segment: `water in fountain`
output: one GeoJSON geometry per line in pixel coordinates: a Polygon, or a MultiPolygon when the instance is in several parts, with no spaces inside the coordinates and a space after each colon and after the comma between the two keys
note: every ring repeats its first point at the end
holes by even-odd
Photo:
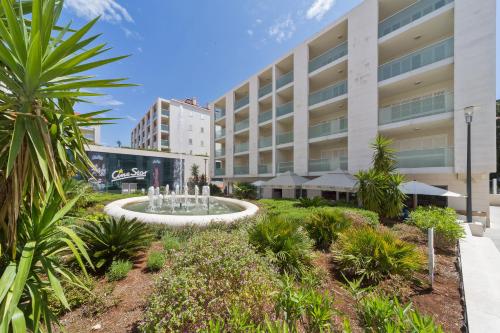
{"type": "Polygon", "coordinates": [[[148,188],[148,197],[149,201],[148,210],[152,212],[156,211],[155,210],[154,193],[155,193],[154,186],[153,188],[152,186],[148,188]]]}
{"type": "Polygon", "coordinates": [[[198,207],[199,205],[199,189],[198,185],[195,185],[194,188],[195,202],[195,206],[198,207]]]}
{"type": "Polygon", "coordinates": [[[177,192],[173,191],[172,190],[171,195],[170,205],[172,213],[174,212],[176,203],[176,193],[177,192]]]}
{"type": "Polygon", "coordinates": [[[167,202],[168,201],[168,197],[170,193],[169,184],[166,184],[164,193],[163,197],[165,202],[167,202]]]}
{"type": "Polygon", "coordinates": [[[205,209],[209,209],[210,190],[209,186],[203,186],[202,189],[202,199],[203,205],[205,209]]]}

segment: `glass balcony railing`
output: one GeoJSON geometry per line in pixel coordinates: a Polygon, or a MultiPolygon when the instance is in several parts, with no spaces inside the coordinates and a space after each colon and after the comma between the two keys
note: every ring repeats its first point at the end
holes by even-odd
{"type": "Polygon", "coordinates": [[[385,19],[379,23],[379,38],[384,36],[405,26],[435,11],[454,1],[452,0],[420,0],[400,11],[385,19]]]}
{"type": "Polygon", "coordinates": [[[221,176],[225,175],[225,170],[222,168],[215,168],[214,171],[215,176],[221,176]]]}
{"type": "Polygon", "coordinates": [[[249,119],[245,119],[245,120],[237,122],[234,125],[234,131],[237,132],[248,128],[249,126],[249,119]]]}
{"type": "Polygon", "coordinates": [[[309,128],[309,137],[310,139],[327,136],[335,134],[347,132],[347,118],[339,118],[337,119],[332,119],[332,120],[320,123],[309,128]]]}
{"type": "Polygon", "coordinates": [[[264,148],[272,146],[272,136],[264,137],[260,136],[262,137],[259,137],[258,146],[260,148],[264,148]]]}
{"type": "Polygon", "coordinates": [[[168,132],[169,130],[169,125],[161,125],[161,131],[168,132]]]}
{"type": "Polygon", "coordinates": [[[315,92],[311,93],[309,96],[309,106],[311,106],[343,95],[347,93],[347,80],[343,80],[345,81],[338,82],[332,85],[315,92]]]}
{"type": "Polygon", "coordinates": [[[289,131],[291,132],[286,132],[277,134],[276,137],[276,142],[278,145],[283,144],[285,144],[293,142],[293,132],[289,131]]]}
{"type": "Polygon", "coordinates": [[[168,147],[169,145],[169,140],[161,140],[161,145],[165,147],[168,147]]]}
{"type": "Polygon", "coordinates": [[[244,143],[234,144],[234,153],[248,152],[249,148],[249,143],[247,142],[244,143]]]}
{"type": "Polygon", "coordinates": [[[162,109],[161,111],[161,115],[164,116],[169,117],[170,115],[170,111],[168,110],[162,109]]]}
{"type": "Polygon", "coordinates": [[[239,99],[236,99],[234,103],[234,109],[235,111],[249,104],[249,97],[248,95],[239,99]]]}
{"type": "Polygon", "coordinates": [[[268,174],[272,173],[272,165],[268,164],[259,164],[258,167],[258,173],[261,174],[268,174]]]}
{"type": "Polygon", "coordinates": [[[245,175],[249,174],[249,167],[247,166],[234,166],[233,169],[235,175],[245,175]]]}
{"type": "Polygon", "coordinates": [[[387,124],[406,120],[449,112],[453,112],[454,108],[453,93],[448,92],[444,93],[441,93],[420,97],[383,108],[379,110],[379,125],[387,124]]]}
{"type": "Polygon", "coordinates": [[[215,138],[218,139],[225,137],[226,133],[225,128],[219,128],[221,129],[216,129],[215,132],[215,138]]]}
{"type": "Polygon", "coordinates": [[[226,110],[223,108],[215,108],[215,110],[214,115],[216,120],[220,119],[221,118],[225,117],[226,113],[226,110]]]}
{"type": "Polygon", "coordinates": [[[314,71],[347,55],[348,51],[348,46],[347,42],[345,42],[335,47],[316,57],[309,61],[309,73],[314,71]]]}
{"type": "Polygon", "coordinates": [[[216,157],[220,157],[225,156],[225,149],[223,148],[219,149],[216,149],[215,151],[215,155],[216,157]]]}
{"type": "Polygon", "coordinates": [[[269,94],[272,92],[272,83],[270,83],[268,84],[263,86],[259,89],[258,93],[258,97],[260,98],[269,94]]]}
{"type": "Polygon", "coordinates": [[[348,166],[347,157],[341,157],[337,159],[325,159],[309,160],[309,172],[324,172],[333,171],[341,169],[342,170],[347,170],[348,166]]]}
{"type": "Polygon", "coordinates": [[[279,162],[277,166],[277,171],[278,173],[293,172],[293,161],[288,161],[286,162],[279,162]]]}
{"type": "Polygon", "coordinates": [[[258,120],[260,124],[261,123],[268,121],[272,119],[272,110],[267,110],[269,111],[260,112],[258,116],[258,120]]]}
{"type": "Polygon", "coordinates": [[[276,116],[279,117],[292,113],[293,113],[294,109],[293,108],[293,102],[288,102],[288,103],[278,106],[276,110],[276,116]]]}
{"type": "Polygon", "coordinates": [[[278,89],[289,84],[289,83],[293,82],[294,78],[293,71],[291,71],[279,77],[276,81],[276,89],[278,89]]]}
{"type": "Polygon", "coordinates": [[[378,79],[381,81],[406,73],[434,63],[451,57],[454,55],[454,38],[449,38],[404,56],[381,65],[378,70],[378,79]]]}
{"type": "Polygon", "coordinates": [[[419,150],[414,150],[400,151],[396,153],[397,165],[398,168],[415,168],[438,167],[452,167],[454,164],[454,147],[444,147],[442,148],[425,149],[419,150]]]}

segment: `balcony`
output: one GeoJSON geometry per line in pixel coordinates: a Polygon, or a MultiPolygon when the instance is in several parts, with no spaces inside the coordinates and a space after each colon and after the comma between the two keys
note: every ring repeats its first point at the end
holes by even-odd
{"type": "Polygon", "coordinates": [[[225,174],[225,170],[222,168],[215,168],[214,171],[215,176],[223,176],[225,174]]]}
{"type": "Polygon", "coordinates": [[[288,103],[278,106],[276,110],[276,116],[279,117],[292,113],[293,113],[294,109],[293,108],[293,102],[288,102],[288,103]]]}
{"type": "Polygon", "coordinates": [[[246,96],[239,99],[236,99],[234,103],[234,109],[235,111],[249,104],[249,97],[247,94],[246,96]]]}
{"type": "Polygon", "coordinates": [[[311,106],[331,99],[347,94],[347,80],[343,80],[345,81],[338,82],[332,85],[322,89],[309,95],[309,106],[311,106]]]}
{"type": "Polygon", "coordinates": [[[423,67],[454,56],[454,38],[449,38],[404,56],[381,65],[378,70],[378,76],[379,82],[423,67]]]}
{"type": "Polygon", "coordinates": [[[260,112],[258,116],[258,122],[261,123],[266,122],[272,119],[272,110],[267,110],[269,111],[260,112]]]}
{"type": "Polygon", "coordinates": [[[169,125],[161,125],[161,131],[164,132],[169,132],[169,125]]]}
{"type": "Polygon", "coordinates": [[[215,130],[215,138],[216,140],[221,138],[225,137],[226,133],[225,128],[220,128],[222,129],[215,130]]]}
{"type": "Polygon", "coordinates": [[[397,165],[398,168],[418,168],[441,167],[453,167],[454,163],[454,147],[442,147],[444,148],[439,148],[416,150],[400,151],[396,153],[397,165]]]}
{"type": "Polygon", "coordinates": [[[448,92],[446,93],[442,93],[426,96],[419,97],[410,101],[407,101],[386,107],[379,110],[379,125],[383,125],[391,123],[413,119],[449,112],[453,112],[454,108],[453,93],[448,92]]]}
{"type": "Polygon", "coordinates": [[[285,132],[277,134],[276,139],[276,144],[278,145],[285,144],[293,142],[293,132],[289,131],[291,132],[285,132]]]}
{"type": "Polygon", "coordinates": [[[421,0],[408,7],[383,20],[383,21],[379,23],[379,38],[389,34],[437,10],[454,1],[452,0],[421,0]]]}
{"type": "Polygon", "coordinates": [[[343,157],[336,159],[325,159],[309,160],[309,172],[324,172],[335,171],[340,169],[343,170],[347,170],[348,166],[348,162],[347,157],[343,157]]]}
{"type": "Polygon", "coordinates": [[[239,153],[248,152],[249,148],[249,143],[247,142],[243,142],[245,143],[234,144],[234,153],[239,153]]]}
{"type": "Polygon", "coordinates": [[[272,92],[272,83],[270,83],[268,84],[263,86],[259,89],[258,93],[258,97],[260,98],[269,94],[272,92]]]}
{"type": "Polygon", "coordinates": [[[272,165],[268,164],[259,164],[258,167],[258,173],[261,174],[271,174],[272,172],[272,165]]]}
{"type": "Polygon", "coordinates": [[[280,88],[285,86],[292,82],[293,82],[294,78],[293,74],[293,70],[279,77],[276,81],[276,89],[280,89],[280,88]]]}
{"type": "Polygon", "coordinates": [[[310,139],[322,137],[347,132],[347,118],[340,118],[320,123],[309,128],[309,137],[310,139]]]}
{"type": "Polygon", "coordinates": [[[278,173],[293,172],[293,161],[288,161],[286,162],[279,162],[277,165],[277,171],[278,173]]]}
{"type": "Polygon", "coordinates": [[[249,174],[249,167],[247,166],[235,166],[233,167],[234,175],[245,175],[249,174]]]}
{"type": "Polygon", "coordinates": [[[259,136],[258,147],[260,148],[264,148],[273,146],[272,145],[272,136],[265,137],[261,136],[260,138],[259,136]]]}
{"type": "Polygon", "coordinates": [[[225,156],[225,149],[223,148],[219,149],[216,149],[215,151],[215,155],[216,157],[220,157],[225,156]]]}
{"type": "Polygon", "coordinates": [[[165,117],[169,117],[170,115],[170,111],[168,110],[162,109],[161,111],[161,115],[165,117]]]}
{"type": "Polygon", "coordinates": [[[221,119],[221,118],[225,117],[226,113],[226,112],[225,108],[215,108],[214,114],[215,120],[221,119]]]}
{"type": "Polygon", "coordinates": [[[161,146],[165,147],[169,147],[169,140],[161,140],[161,146]]]}
{"type": "Polygon", "coordinates": [[[235,123],[234,126],[234,131],[237,132],[248,128],[249,126],[249,119],[246,119],[235,123]]]}
{"type": "Polygon", "coordinates": [[[348,51],[348,46],[347,42],[345,42],[331,49],[309,61],[309,73],[313,72],[318,69],[331,63],[347,55],[348,51]]]}

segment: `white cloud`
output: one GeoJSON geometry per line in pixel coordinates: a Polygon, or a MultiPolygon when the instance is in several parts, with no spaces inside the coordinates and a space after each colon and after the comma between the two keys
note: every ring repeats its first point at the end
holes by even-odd
{"type": "Polygon", "coordinates": [[[296,30],[296,27],[290,13],[285,19],[279,20],[273,25],[268,29],[268,35],[279,43],[280,43],[289,39],[292,37],[296,30]]]}
{"type": "Polygon", "coordinates": [[[120,22],[122,21],[133,22],[133,19],[126,9],[115,0],[65,0],[65,6],[71,9],[78,16],[88,19],[92,19],[100,15],[103,20],[111,22],[120,22]]]}
{"type": "Polygon", "coordinates": [[[307,19],[312,19],[314,18],[318,20],[318,21],[322,19],[325,14],[332,8],[335,3],[335,0],[315,0],[313,4],[309,8],[307,11],[306,15],[307,19]]]}
{"type": "Polygon", "coordinates": [[[142,47],[138,47],[137,50],[138,52],[142,53],[143,51],[142,47]]]}
{"type": "Polygon", "coordinates": [[[252,29],[248,29],[247,32],[247,33],[249,36],[253,36],[254,32],[252,29]]]}
{"type": "Polygon", "coordinates": [[[256,23],[259,24],[260,24],[264,21],[262,19],[258,18],[257,20],[256,18],[256,23]]]}
{"type": "Polygon", "coordinates": [[[143,39],[141,35],[137,32],[129,29],[125,27],[121,27],[122,31],[124,32],[126,37],[138,40],[142,40],[143,39]]]}
{"type": "Polygon", "coordinates": [[[125,118],[129,120],[134,123],[137,122],[137,119],[129,115],[125,115],[125,118]]]}
{"type": "Polygon", "coordinates": [[[124,104],[123,102],[115,99],[111,96],[109,95],[106,95],[102,96],[98,96],[91,99],[92,102],[97,105],[102,106],[106,106],[115,107],[120,106],[124,104]]]}

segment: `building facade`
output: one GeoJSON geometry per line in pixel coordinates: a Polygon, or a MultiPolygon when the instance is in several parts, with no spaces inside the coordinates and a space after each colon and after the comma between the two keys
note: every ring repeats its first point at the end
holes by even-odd
{"type": "Polygon", "coordinates": [[[146,113],[139,123],[131,132],[131,147],[139,149],[149,149],[183,154],[198,155],[204,155],[208,156],[210,152],[210,112],[208,109],[198,106],[196,99],[189,99],[182,101],[171,99],[170,100],[159,98],[154,104],[146,113]]]}
{"type": "Polygon", "coordinates": [[[83,136],[87,139],[89,144],[94,144],[98,145],[101,144],[101,126],[86,126],[80,128],[81,131],[83,136]]]}
{"type": "MultiPolygon", "coordinates": [[[[214,110],[211,120],[213,130],[211,162],[214,177],[221,179],[227,184],[238,181],[266,180],[288,170],[310,179],[341,168],[352,174],[371,166],[372,150],[370,146],[378,133],[393,140],[397,155],[399,171],[408,179],[446,187],[452,191],[466,194],[466,124],[464,118],[464,107],[476,106],[472,126],[473,211],[487,211],[489,203],[489,174],[496,171],[495,110],[495,18],[496,8],[495,0],[445,0],[367,0],[277,61],[212,102],[209,107],[214,110]]],[[[465,199],[449,198],[449,205],[460,210],[465,209],[465,199]]]]}

